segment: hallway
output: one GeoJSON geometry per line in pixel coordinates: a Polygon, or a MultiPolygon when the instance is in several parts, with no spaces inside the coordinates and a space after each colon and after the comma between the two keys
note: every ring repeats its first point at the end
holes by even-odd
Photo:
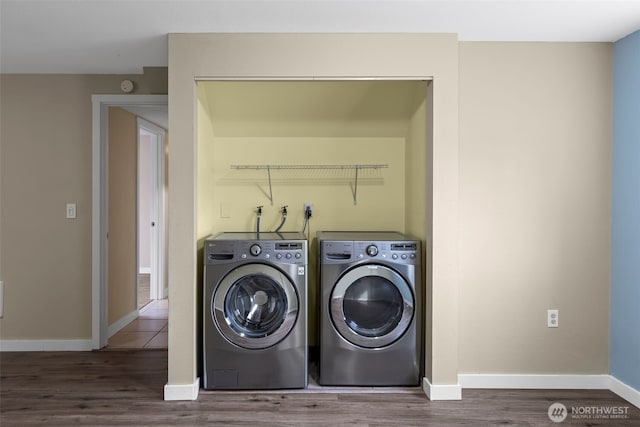
{"type": "Polygon", "coordinates": [[[168,299],[162,300],[153,300],[142,308],[141,307],[139,317],[127,325],[108,340],[107,350],[126,349],[166,349],[168,340],[168,299]]]}

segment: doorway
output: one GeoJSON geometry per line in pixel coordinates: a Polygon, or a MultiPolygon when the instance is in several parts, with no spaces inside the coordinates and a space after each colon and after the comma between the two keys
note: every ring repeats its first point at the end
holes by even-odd
{"type": "Polygon", "coordinates": [[[164,182],[162,178],[164,167],[164,129],[140,117],[147,111],[132,108],[111,106],[108,111],[108,135],[107,139],[108,189],[107,279],[108,349],[161,348],[166,347],[167,302],[159,299],[165,293],[162,279],[163,227],[164,221],[163,208],[164,182]]]}
{"type": "Polygon", "coordinates": [[[138,238],[137,251],[137,306],[139,310],[157,300],[165,299],[167,295],[164,277],[164,251],[159,250],[165,246],[164,220],[165,192],[164,168],[165,162],[165,152],[164,147],[166,130],[138,116],[137,121],[137,156],[138,160],[137,169],[137,234],[138,238]]]}
{"type": "MultiPolygon", "coordinates": [[[[94,95],[92,99],[93,105],[93,151],[92,256],[92,348],[97,349],[105,347],[110,336],[136,319],[140,313],[138,309],[138,263],[137,204],[134,204],[132,219],[133,225],[133,255],[126,257],[126,263],[133,263],[132,273],[127,273],[123,281],[131,284],[129,296],[133,302],[125,315],[119,315],[116,320],[109,318],[109,284],[110,266],[118,266],[120,252],[112,250],[110,255],[109,237],[114,238],[110,225],[110,183],[109,144],[109,108],[116,107],[127,110],[139,117],[146,115],[153,117],[164,114],[166,118],[167,95],[94,95]]],[[[153,291],[156,298],[166,297],[167,291],[164,278],[166,269],[164,260],[165,256],[164,232],[166,209],[162,199],[166,197],[166,183],[164,173],[164,161],[166,153],[166,140],[163,129],[147,120],[144,126],[147,132],[154,135],[156,148],[162,139],[162,148],[155,149],[155,158],[158,162],[155,185],[161,188],[154,202],[157,206],[154,225],[157,230],[154,244],[157,254],[149,257],[155,259],[155,288],[149,286],[149,296],[153,291]]],[[[138,134],[136,134],[137,122],[133,123],[134,134],[133,154],[129,154],[129,160],[134,162],[134,170],[137,169],[138,134]]],[[[138,192],[136,175],[133,181],[134,202],[138,192]]],[[[121,212],[112,210],[111,216],[123,217],[128,216],[121,212]]],[[[121,169],[111,171],[111,176],[119,176],[121,169]]],[[[168,308],[164,307],[164,313],[168,313],[168,308]]]]}
{"type": "Polygon", "coordinates": [[[109,217],[120,216],[131,219],[136,231],[126,236],[111,227],[124,221],[109,219],[109,251],[116,254],[120,261],[114,264],[113,258],[109,256],[109,302],[117,303],[121,307],[124,301],[131,310],[118,313],[109,306],[109,335],[107,349],[132,349],[167,348],[168,334],[168,303],[164,277],[165,217],[164,213],[166,184],[165,179],[165,129],[140,116],[151,117],[145,109],[110,107],[110,131],[118,137],[109,136],[109,183],[118,187],[109,191],[109,217]],[[135,196],[130,203],[120,203],[122,196],[135,188],[135,196]],[[122,278],[121,270],[129,267],[136,273],[126,277],[122,278]],[[122,251],[136,254],[122,260],[122,251]],[[129,158],[116,157],[119,151],[125,151],[129,158]],[[123,183],[122,175],[129,176],[123,183]],[[111,276],[121,276],[116,281],[111,276]],[[118,177],[112,178],[113,173],[118,177]]]}

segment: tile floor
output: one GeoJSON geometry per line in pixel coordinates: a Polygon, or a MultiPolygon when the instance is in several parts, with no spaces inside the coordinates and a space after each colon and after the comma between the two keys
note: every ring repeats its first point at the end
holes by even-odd
{"type": "Polygon", "coordinates": [[[139,317],[127,325],[117,333],[108,339],[107,349],[114,349],[167,348],[168,336],[168,299],[162,300],[154,300],[141,309],[139,317]]]}
{"type": "Polygon", "coordinates": [[[151,302],[150,293],[150,274],[140,273],[138,276],[138,309],[142,308],[151,302]]]}

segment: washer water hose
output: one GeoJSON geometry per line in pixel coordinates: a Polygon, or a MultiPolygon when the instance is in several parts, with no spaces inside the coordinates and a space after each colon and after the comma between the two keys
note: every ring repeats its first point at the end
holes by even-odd
{"type": "Polygon", "coordinates": [[[262,211],[263,206],[258,206],[257,208],[256,227],[256,232],[259,236],[260,230],[260,226],[262,211]]]}
{"type": "Polygon", "coordinates": [[[279,232],[285,223],[287,218],[287,206],[283,206],[281,210],[282,212],[282,219],[280,224],[275,231],[277,233],[279,232]]]}

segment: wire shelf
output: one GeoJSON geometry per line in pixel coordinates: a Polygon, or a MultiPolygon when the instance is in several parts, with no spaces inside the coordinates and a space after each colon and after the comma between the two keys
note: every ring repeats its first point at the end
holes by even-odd
{"type": "Polygon", "coordinates": [[[262,165],[230,165],[231,169],[240,170],[265,170],[267,173],[267,178],[269,186],[269,193],[268,198],[273,205],[273,191],[272,184],[274,180],[271,175],[271,171],[288,170],[327,170],[353,171],[353,175],[350,180],[353,184],[353,202],[357,205],[357,198],[358,182],[362,179],[360,175],[362,170],[376,170],[388,168],[388,164],[346,164],[342,165],[338,164],[314,165],[308,164],[286,165],[276,164],[273,165],[266,164],[262,165]]]}

